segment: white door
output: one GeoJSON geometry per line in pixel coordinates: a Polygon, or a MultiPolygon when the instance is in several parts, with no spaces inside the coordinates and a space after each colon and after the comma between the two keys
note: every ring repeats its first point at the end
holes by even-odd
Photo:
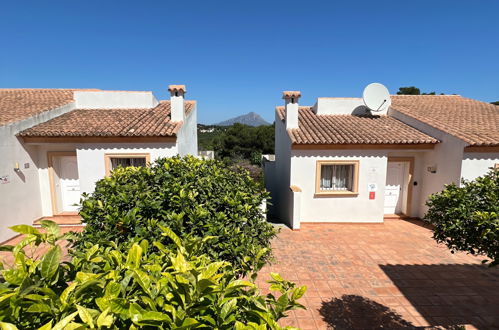
{"type": "Polygon", "coordinates": [[[402,212],[402,208],[404,195],[404,178],[406,170],[405,169],[405,162],[388,162],[387,175],[386,180],[384,206],[384,214],[398,214],[402,212]]]}
{"type": "Polygon", "coordinates": [[[72,211],[77,211],[80,200],[80,189],[78,171],[77,164],[77,160],[76,156],[61,156],[59,164],[60,164],[59,182],[61,191],[61,203],[63,212],[72,211]]]}

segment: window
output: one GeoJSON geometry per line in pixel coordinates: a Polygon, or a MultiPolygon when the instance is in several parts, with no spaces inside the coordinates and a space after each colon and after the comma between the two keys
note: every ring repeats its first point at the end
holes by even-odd
{"type": "Polygon", "coordinates": [[[316,194],[323,195],[353,195],[358,193],[358,161],[317,161],[316,194]]]}
{"type": "Polygon", "coordinates": [[[133,167],[146,166],[150,161],[150,154],[105,154],[105,165],[106,175],[109,175],[112,170],[120,166],[124,167],[135,166],[133,167]]]}
{"type": "Polygon", "coordinates": [[[132,166],[136,167],[140,166],[144,166],[146,165],[146,161],[145,157],[136,158],[126,157],[128,158],[114,157],[110,157],[111,165],[111,170],[112,170],[119,166],[126,167],[132,166]]]}

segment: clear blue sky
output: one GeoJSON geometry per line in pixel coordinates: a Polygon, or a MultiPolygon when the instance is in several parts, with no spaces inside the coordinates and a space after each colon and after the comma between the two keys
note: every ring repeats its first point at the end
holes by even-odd
{"type": "Polygon", "coordinates": [[[212,123],[251,111],[257,112],[269,121],[273,120],[275,105],[282,105],[281,90],[302,90],[301,104],[313,104],[318,96],[359,97],[365,85],[375,81],[385,83],[394,94],[400,86],[415,85],[423,91],[454,93],[488,102],[499,100],[499,0],[457,1],[434,0],[430,1],[244,1],[39,1],[5,1],[0,8],[0,88],[89,88],[135,90],[152,90],[159,99],[166,99],[167,84],[187,84],[189,98],[198,100],[199,123],[212,123]]]}

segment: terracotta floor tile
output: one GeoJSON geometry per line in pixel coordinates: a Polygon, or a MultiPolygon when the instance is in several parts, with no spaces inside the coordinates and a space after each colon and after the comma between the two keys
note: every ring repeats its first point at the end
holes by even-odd
{"type": "MultiPolygon", "coordinates": [[[[388,318],[396,319],[397,325],[436,326],[440,323],[465,324],[478,328],[491,325],[499,326],[495,315],[499,315],[499,268],[492,269],[480,264],[482,258],[460,253],[451,254],[445,246],[436,244],[432,237],[432,232],[414,222],[399,220],[389,220],[382,224],[302,224],[301,231],[282,230],[273,243],[277,261],[271,268],[277,272],[299,279],[297,283],[309,286],[309,291],[300,302],[311,309],[305,312],[295,312],[304,325],[311,328],[312,322],[307,319],[314,318],[316,327],[359,325],[375,315],[387,317],[379,319],[389,323],[371,325],[366,328],[394,326],[388,318]],[[327,322],[323,320],[324,315],[329,315],[327,322]]],[[[261,278],[268,279],[268,275],[261,271],[261,278]]]]}

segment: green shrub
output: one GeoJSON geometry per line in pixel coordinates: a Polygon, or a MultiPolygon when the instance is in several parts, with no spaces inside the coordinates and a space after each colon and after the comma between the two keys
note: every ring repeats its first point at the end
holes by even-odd
{"type": "Polygon", "coordinates": [[[163,238],[159,225],[167,226],[182,238],[190,234],[195,237],[216,236],[215,240],[204,246],[203,253],[218,261],[228,261],[245,273],[254,267],[251,263],[262,248],[267,248],[269,252],[261,257],[265,260],[270,260],[270,242],[276,233],[271,224],[266,221],[260,206],[269,196],[262,186],[251,179],[245,170],[233,171],[221,162],[212,160],[202,160],[192,157],[159,159],[149,167],[131,168],[117,168],[109,177],[97,182],[95,192],[84,197],[80,213],[87,227],[75,243],[78,248],[84,241],[98,244],[102,241],[113,241],[119,245],[136,241],[143,238],[153,241],[163,238]]]}
{"type": "Polygon", "coordinates": [[[271,294],[262,296],[254,283],[255,274],[248,280],[237,279],[232,265],[228,262],[218,261],[214,262],[204,255],[198,255],[203,245],[208,244],[213,238],[186,238],[184,242],[169,229],[161,226],[161,233],[175,245],[176,249],[168,249],[161,242],[142,240],[139,244],[134,243],[128,251],[122,252],[112,241],[102,245],[85,244],[85,248],[75,252],[72,261],[61,263],[62,253],[58,242],[61,237],[54,222],[45,221],[41,224],[49,232],[45,235],[34,228],[24,225],[12,227],[18,232],[26,234],[26,238],[15,247],[3,248],[11,251],[15,261],[11,268],[0,270],[0,329],[104,329],[137,329],[141,328],[180,329],[212,328],[225,329],[280,329],[276,322],[290,310],[303,307],[297,301],[304,293],[307,287],[297,287],[292,283],[284,280],[277,274],[271,274],[273,279],[271,289],[280,292],[279,298],[271,294]],[[42,243],[49,250],[39,258],[31,258],[26,255],[26,246],[39,247],[42,243]]]}
{"type": "Polygon", "coordinates": [[[490,266],[499,265],[499,171],[491,170],[488,174],[473,181],[463,181],[461,188],[454,184],[447,185],[442,192],[431,195],[427,203],[429,209],[425,216],[426,220],[434,225],[434,238],[437,242],[446,244],[452,251],[464,251],[474,255],[485,255],[491,259],[490,266]]]}

